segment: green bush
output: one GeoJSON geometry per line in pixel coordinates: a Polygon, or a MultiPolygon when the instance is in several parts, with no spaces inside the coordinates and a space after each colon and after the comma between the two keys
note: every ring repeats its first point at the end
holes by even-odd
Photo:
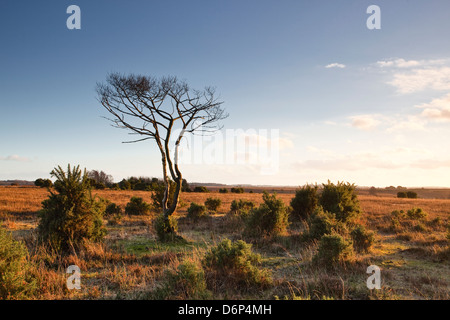
{"type": "Polygon", "coordinates": [[[54,187],[57,193],[50,192],[50,197],[42,202],[43,208],[39,214],[40,221],[38,227],[39,239],[45,243],[50,244],[54,249],[66,252],[81,245],[85,239],[95,242],[102,241],[106,233],[106,230],[103,225],[103,216],[106,204],[104,200],[98,201],[91,196],[89,184],[87,178],[86,169],[83,174],[78,165],[72,171],[69,164],[67,173],[60,167],[54,169],[50,174],[58,179],[54,182],[54,187]]]}
{"type": "Polygon", "coordinates": [[[417,193],[412,191],[408,191],[407,194],[406,192],[407,198],[414,199],[418,198],[418,197],[417,193]]]}
{"type": "Polygon", "coordinates": [[[210,279],[224,283],[229,283],[234,284],[248,288],[253,287],[266,287],[272,284],[272,279],[268,270],[258,268],[258,264],[260,264],[261,258],[258,254],[253,253],[251,249],[251,245],[241,240],[234,242],[228,239],[225,239],[216,246],[211,248],[206,254],[202,262],[206,272],[210,279]]]}
{"type": "Polygon", "coordinates": [[[14,240],[10,232],[7,231],[0,226],[0,300],[20,300],[29,298],[34,292],[36,288],[36,281],[29,276],[31,267],[31,265],[27,259],[28,257],[28,252],[24,243],[14,240]]]}
{"type": "Polygon", "coordinates": [[[218,210],[222,203],[221,199],[217,198],[211,198],[211,197],[206,199],[205,204],[206,209],[211,210],[209,211],[214,211],[214,212],[218,210]]]}
{"type": "Polygon", "coordinates": [[[245,192],[244,189],[245,188],[239,187],[232,187],[231,190],[232,193],[236,193],[241,194],[245,192]]]}
{"type": "Polygon", "coordinates": [[[289,211],[282,200],[276,198],[276,194],[270,195],[266,192],[263,193],[263,202],[257,209],[252,209],[246,222],[245,234],[252,236],[263,236],[265,235],[272,236],[281,234],[285,232],[289,224],[288,220],[289,216],[289,211]]]}
{"type": "Polygon", "coordinates": [[[207,193],[210,191],[204,186],[197,186],[195,187],[193,192],[203,193],[207,193]]]}
{"type": "Polygon", "coordinates": [[[407,211],[407,217],[414,220],[418,220],[427,218],[428,214],[420,208],[413,208],[407,211]]]}
{"type": "Polygon", "coordinates": [[[219,193],[228,193],[228,189],[226,188],[220,188],[219,191],[219,193]]]}
{"type": "Polygon", "coordinates": [[[354,184],[339,182],[336,185],[328,181],[328,183],[323,185],[323,189],[319,199],[320,204],[324,210],[335,214],[337,220],[344,222],[350,221],[359,216],[361,212],[359,201],[355,190],[356,188],[354,184]]]}
{"type": "Polygon", "coordinates": [[[255,203],[253,201],[238,199],[240,200],[233,200],[230,207],[230,213],[241,216],[245,216],[246,215],[255,207],[255,203]]]}
{"type": "Polygon", "coordinates": [[[177,240],[181,239],[176,234],[178,231],[178,222],[176,218],[171,215],[166,218],[163,213],[154,220],[153,225],[157,235],[158,239],[163,242],[167,242],[177,240]]]}
{"type": "Polygon", "coordinates": [[[45,187],[48,188],[52,187],[53,185],[52,181],[49,179],[45,179],[39,178],[37,179],[36,179],[34,183],[36,187],[37,186],[43,188],[45,187]]]}
{"type": "Polygon", "coordinates": [[[196,202],[191,202],[190,206],[187,210],[187,218],[196,221],[201,218],[208,216],[208,213],[205,206],[200,204],[194,203],[196,202]]]}
{"type": "Polygon", "coordinates": [[[307,235],[309,239],[320,239],[323,235],[330,234],[333,230],[337,223],[334,215],[328,212],[324,211],[322,207],[319,206],[315,211],[310,217],[308,221],[309,230],[307,235]]]}
{"type": "Polygon", "coordinates": [[[306,185],[296,191],[294,198],[291,200],[290,204],[293,210],[292,211],[293,216],[297,217],[301,219],[307,219],[314,211],[317,207],[318,203],[318,186],[314,186],[306,185]]]}
{"type": "MultiPolygon", "coordinates": [[[[162,213],[162,203],[165,191],[165,187],[164,183],[158,183],[153,185],[153,191],[151,196],[152,202],[153,207],[155,211],[161,211],[162,213]]],[[[169,193],[168,197],[167,206],[170,207],[172,203],[174,196],[176,187],[176,183],[175,182],[170,180],[169,183],[169,193]]]]}
{"type": "Polygon", "coordinates": [[[122,212],[122,208],[118,205],[114,203],[108,203],[108,204],[105,210],[105,216],[111,216],[115,215],[123,213],[122,212]]]}
{"type": "Polygon", "coordinates": [[[147,203],[140,197],[132,197],[125,207],[125,213],[128,215],[145,215],[150,213],[151,209],[151,205],[147,203]]]}
{"type": "Polygon", "coordinates": [[[179,264],[177,268],[173,270],[169,270],[165,272],[162,286],[155,290],[153,297],[158,300],[168,299],[172,300],[189,299],[206,299],[211,297],[211,293],[207,289],[204,271],[200,265],[191,261],[186,261],[179,264]]]}
{"type": "Polygon", "coordinates": [[[351,243],[347,242],[341,235],[337,234],[328,234],[330,235],[325,235],[320,239],[319,246],[317,254],[313,258],[313,262],[318,263],[322,263],[327,266],[331,265],[337,262],[341,262],[345,260],[352,255],[352,247],[351,243]]]}
{"type": "Polygon", "coordinates": [[[397,192],[397,198],[407,198],[407,193],[402,191],[401,192],[397,192]]]}
{"type": "Polygon", "coordinates": [[[353,241],[353,245],[354,249],[358,252],[368,252],[370,248],[373,244],[375,240],[375,238],[374,233],[366,230],[364,226],[360,225],[358,225],[352,230],[350,234],[353,241]]]}

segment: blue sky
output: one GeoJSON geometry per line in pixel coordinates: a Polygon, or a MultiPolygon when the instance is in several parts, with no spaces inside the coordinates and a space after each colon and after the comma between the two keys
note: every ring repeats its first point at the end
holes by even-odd
{"type": "Polygon", "coordinates": [[[150,141],[134,144],[121,144],[128,139],[126,132],[113,128],[101,116],[108,116],[96,99],[95,85],[104,80],[109,72],[134,73],[157,76],[173,75],[186,80],[194,89],[210,85],[216,87],[230,116],[223,123],[225,129],[278,129],[281,137],[279,168],[276,174],[262,175],[254,165],[187,164],[181,168],[188,181],[285,185],[301,185],[307,182],[324,182],[328,179],[350,181],[359,185],[450,186],[450,154],[447,139],[450,133],[450,44],[448,40],[450,1],[343,1],[198,1],[22,1],[2,0],[0,7],[0,179],[34,179],[48,176],[53,167],[70,163],[111,173],[116,181],[129,176],[162,176],[157,148],[150,141]],[[373,3],[381,7],[381,30],[368,30],[366,8],[373,3]],[[81,30],[68,30],[66,8],[73,3],[81,8],[81,30]]]}

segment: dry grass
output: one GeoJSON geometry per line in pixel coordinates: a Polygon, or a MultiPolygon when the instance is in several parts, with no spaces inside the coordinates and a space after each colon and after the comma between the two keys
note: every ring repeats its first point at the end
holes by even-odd
{"type": "MultiPolygon", "coordinates": [[[[450,286],[449,241],[447,237],[447,227],[450,214],[450,199],[396,199],[392,192],[373,197],[362,191],[359,199],[365,215],[359,221],[369,229],[377,232],[376,241],[370,252],[356,255],[350,260],[332,269],[318,268],[310,263],[317,250],[317,242],[303,242],[300,236],[305,226],[301,223],[293,223],[287,235],[253,241],[253,249],[262,255],[262,266],[273,271],[274,286],[260,292],[249,293],[233,287],[224,287],[222,292],[214,292],[214,298],[243,298],[272,299],[276,296],[283,298],[321,299],[325,298],[348,299],[450,299],[450,286]],[[391,212],[395,210],[408,210],[418,206],[428,213],[427,219],[422,221],[403,221],[398,229],[391,229],[391,212]],[[383,290],[370,292],[365,285],[367,277],[365,270],[371,263],[381,267],[383,290]]],[[[108,225],[108,235],[104,244],[87,244],[83,251],[65,257],[61,257],[36,244],[35,229],[38,223],[37,213],[41,207],[41,202],[48,197],[48,190],[34,187],[0,187],[0,222],[18,238],[24,239],[30,251],[30,260],[35,264],[34,273],[39,282],[38,299],[86,299],[115,298],[134,299],[149,298],[164,278],[165,270],[173,270],[181,261],[198,260],[208,249],[226,237],[234,240],[242,238],[242,224],[240,220],[226,215],[233,200],[240,199],[251,200],[258,204],[262,202],[261,193],[223,194],[215,192],[207,193],[183,193],[180,200],[181,205],[176,215],[179,219],[180,232],[188,241],[183,244],[162,244],[157,242],[152,227],[152,216],[125,216],[120,225],[108,225]],[[209,197],[221,198],[222,204],[217,213],[196,223],[185,218],[187,208],[191,202],[202,203],[209,197]],[[76,263],[82,270],[82,291],[68,291],[65,286],[65,267],[76,263]]],[[[123,208],[132,196],[142,197],[145,201],[151,203],[151,192],[140,191],[96,190],[93,194],[112,201],[123,208]]],[[[282,189],[278,196],[288,205],[295,189],[282,189]]],[[[441,191],[440,196],[449,191],[441,191]]]]}

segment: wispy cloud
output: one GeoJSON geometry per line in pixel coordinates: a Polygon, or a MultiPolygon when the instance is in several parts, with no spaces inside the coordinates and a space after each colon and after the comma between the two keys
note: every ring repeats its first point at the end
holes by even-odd
{"type": "Polygon", "coordinates": [[[341,69],[346,67],[346,65],[339,63],[333,63],[326,65],[325,68],[341,68],[341,69]]]}
{"type": "Polygon", "coordinates": [[[4,157],[5,156],[0,156],[0,160],[3,161],[10,161],[25,162],[30,161],[30,159],[25,157],[23,157],[16,155],[11,155],[4,157]]]}
{"type": "Polygon", "coordinates": [[[429,60],[407,60],[400,58],[396,59],[391,59],[379,61],[377,61],[377,65],[380,67],[385,68],[406,68],[421,67],[432,66],[441,65],[445,63],[445,59],[429,60]]]}
{"type": "Polygon", "coordinates": [[[381,124],[380,116],[376,115],[368,114],[369,115],[364,115],[354,116],[350,117],[351,121],[351,126],[359,129],[368,131],[374,129],[381,124]]]}

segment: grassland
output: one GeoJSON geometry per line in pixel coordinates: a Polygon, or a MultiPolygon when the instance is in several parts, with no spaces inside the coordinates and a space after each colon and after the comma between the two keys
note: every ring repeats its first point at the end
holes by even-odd
{"type": "MultiPolygon", "coordinates": [[[[0,187],[0,222],[18,238],[26,243],[35,266],[34,272],[40,283],[36,298],[41,299],[146,299],[160,285],[166,271],[175,269],[182,261],[195,261],[201,258],[208,249],[225,237],[235,240],[242,239],[253,244],[253,250],[262,255],[262,267],[272,270],[274,285],[265,290],[242,290],[231,285],[225,285],[212,293],[214,299],[248,299],[303,298],[320,299],[324,297],[336,299],[450,299],[450,275],[448,225],[450,214],[450,200],[445,198],[445,191],[438,194],[444,199],[397,199],[393,193],[387,192],[374,196],[362,191],[359,198],[364,213],[359,222],[376,233],[376,242],[368,253],[356,254],[347,262],[331,268],[317,268],[310,262],[317,249],[317,242],[303,242],[300,236],[306,225],[300,221],[292,221],[287,233],[270,239],[245,239],[242,235],[243,226],[227,214],[233,199],[245,199],[262,203],[261,190],[243,194],[199,193],[183,193],[176,216],[179,222],[179,231],[187,241],[186,243],[161,243],[157,241],[152,226],[154,215],[144,216],[125,216],[120,225],[107,224],[108,234],[105,242],[101,244],[89,244],[84,251],[61,257],[36,244],[37,213],[41,208],[41,201],[47,198],[49,192],[45,189],[32,187],[0,187]],[[194,223],[185,217],[190,202],[202,203],[211,196],[222,199],[222,205],[218,211],[206,219],[194,223]],[[418,206],[429,214],[425,221],[410,221],[393,227],[391,213],[395,210],[408,210],[418,206]],[[78,265],[82,272],[82,289],[68,291],[65,285],[66,279],[65,268],[72,264],[78,265]],[[367,267],[373,264],[381,266],[382,290],[370,290],[366,287],[367,267]]],[[[151,203],[150,192],[135,191],[96,190],[92,193],[124,207],[132,196],[141,197],[151,203]]],[[[288,205],[293,195],[292,190],[286,190],[278,196],[288,205]]]]}

